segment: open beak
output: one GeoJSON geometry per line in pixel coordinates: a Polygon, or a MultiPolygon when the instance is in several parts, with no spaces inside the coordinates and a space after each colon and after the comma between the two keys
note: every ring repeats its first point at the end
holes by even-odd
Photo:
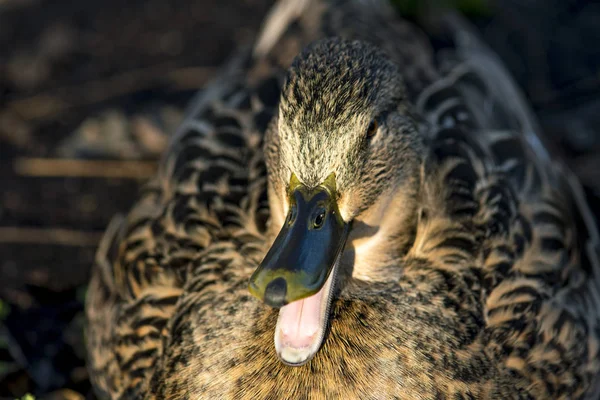
{"type": "Polygon", "coordinates": [[[280,358],[288,365],[301,365],[308,361],[320,348],[325,333],[337,266],[349,232],[349,224],[343,220],[338,210],[335,177],[332,173],[322,184],[315,188],[308,188],[301,184],[293,174],[288,191],[289,211],[283,226],[275,241],[262,262],[250,279],[249,287],[250,293],[272,307],[281,308],[275,334],[275,347],[280,358]]]}

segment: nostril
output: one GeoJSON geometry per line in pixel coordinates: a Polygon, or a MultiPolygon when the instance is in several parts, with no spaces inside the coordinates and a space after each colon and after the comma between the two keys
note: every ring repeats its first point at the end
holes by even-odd
{"type": "Polygon", "coordinates": [[[291,225],[295,222],[297,215],[297,207],[296,205],[292,205],[290,209],[289,215],[288,224],[291,225]]]}
{"type": "Polygon", "coordinates": [[[320,208],[316,210],[313,220],[313,228],[316,229],[320,229],[323,225],[325,221],[326,215],[326,211],[324,208],[320,208]]]}

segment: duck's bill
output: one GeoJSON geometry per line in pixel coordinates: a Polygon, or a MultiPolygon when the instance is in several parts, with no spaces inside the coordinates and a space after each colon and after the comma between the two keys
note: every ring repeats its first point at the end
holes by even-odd
{"type": "Polygon", "coordinates": [[[291,365],[300,365],[306,362],[318,351],[324,336],[328,318],[328,311],[335,280],[335,271],[349,231],[349,225],[340,217],[335,194],[335,179],[332,175],[320,186],[311,190],[291,179],[289,195],[289,212],[280,232],[261,264],[251,277],[249,287],[251,293],[272,307],[281,308],[275,334],[275,345],[278,354],[283,361],[291,365]]]}

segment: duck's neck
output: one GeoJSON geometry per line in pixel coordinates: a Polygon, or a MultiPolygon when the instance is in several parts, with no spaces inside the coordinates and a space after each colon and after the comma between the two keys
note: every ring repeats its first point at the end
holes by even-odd
{"type": "Polygon", "coordinates": [[[414,240],[418,215],[418,185],[410,184],[391,192],[382,194],[377,202],[354,220],[352,230],[348,239],[343,260],[348,263],[352,263],[352,278],[368,281],[388,281],[400,278],[402,271],[398,267],[398,259],[407,253],[414,240]]]}

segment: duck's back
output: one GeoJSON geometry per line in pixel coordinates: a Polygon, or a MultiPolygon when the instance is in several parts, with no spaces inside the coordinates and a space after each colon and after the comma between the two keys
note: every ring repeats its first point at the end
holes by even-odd
{"type": "Polygon", "coordinates": [[[598,395],[600,319],[600,251],[597,227],[577,179],[562,162],[559,155],[544,145],[542,133],[523,96],[497,58],[478,39],[467,24],[456,15],[449,15],[440,23],[453,37],[453,47],[437,53],[437,64],[442,77],[422,92],[417,98],[416,109],[426,120],[424,131],[431,143],[430,174],[443,183],[430,185],[429,214],[420,225],[422,235],[417,234],[418,246],[413,247],[411,256],[425,257],[456,271],[476,265],[476,271],[461,272],[465,278],[477,276],[482,286],[478,288],[485,328],[481,331],[487,351],[506,372],[527,382],[527,393],[538,398],[594,398],[598,395]]]}
{"type": "Polygon", "coordinates": [[[536,135],[540,132],[517,90],[494,59],[457,22],[448,26],[457,36],[453,50],[435,55],[424,33],[398,18],[384,0],[327,1],[289,0],[276,4],[254,49],[238,56],[223,75],[193,101],[155,180],[149,183],[127,218],[112,223],[100,247],[87,302],[89,363],[95,388],[115,398],[281,398],[292,393],[310,398],[328,395],[365,398],[458,396],[543,397],[575,397],[590,388],[599,371],[598,346],[599,278],[595,226],[577,182],[560,164],[553,163],[536,135]],[[283,367],[271,349],[276,313],[260,305],[246,294],[247,279],[266,251],[265,234],[269,215],[262,149],[263,135],[277,108],[284,70],[303,47],[317,38],[334,35],[369,41],[381,47],[402,69],[420,128],[431,150],[424,173],[428,183],[414,246],[400,263],[406,272],[400,283],[359,288],[334,304],[331,332],[322,349],[309,365],[298,368],[283,367]]]}

